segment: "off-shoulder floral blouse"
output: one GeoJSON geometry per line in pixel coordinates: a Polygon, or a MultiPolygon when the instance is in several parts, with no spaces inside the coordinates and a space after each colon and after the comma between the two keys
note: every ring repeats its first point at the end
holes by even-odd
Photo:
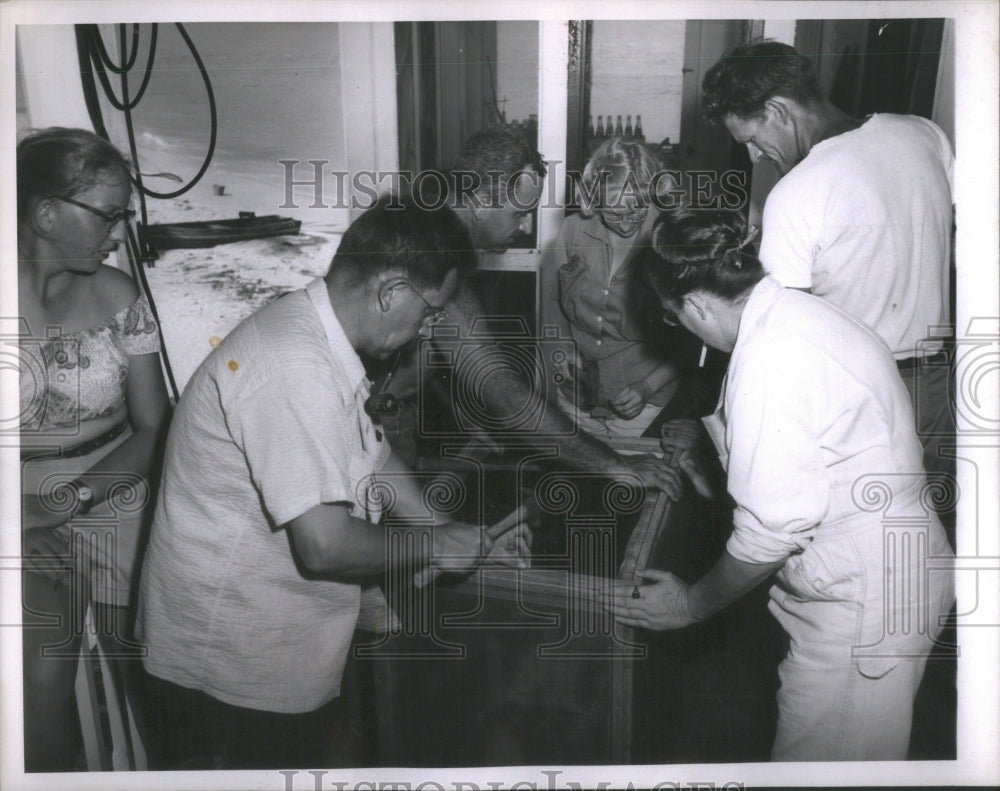
{"type": "Polygon", "coordinates": [[[22,431],[44,431],[50,428],[73,426],[80,422],[106,416],[115,412],[125,402],[129,356],[158,352],[159,348],[159,331],[146,298],[140,295],[134,302],[95,326],[75,333],[40,339],[22,339],[20,346],[20,399],[22,431]]]}

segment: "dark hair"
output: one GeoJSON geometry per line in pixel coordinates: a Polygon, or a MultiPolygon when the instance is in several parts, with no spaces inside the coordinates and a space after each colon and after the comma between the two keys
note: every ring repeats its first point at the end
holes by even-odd
{"type": "Polygon", "coordinates": [[[475,191],[485,194],[485,188],[490,187],[490,199],[499,200],[501,189],[508,190],[508,182],[521,171],[530,170],[543,178],[547,172],[543,157],[522,133],[508,126],[500,126],[476,133],[466,141],[451,173],[451,188],[455,191],[455,180],[463,173],[472,174],[478,186],[475,191]],[[489,176],[490,172],[503,174],[500,179],[489,176]]]}
{"type": "Polygon", "coordinates": [[[765,274],[743,217],[738,211],[720,210],[695,210],[681,207],[662,212],[655,221],[652,232],[652,252],[645,254],[640,263],[640,273],[661,299],[675,299],[693,291],[702,291],[732,300],[757,284],[765,274]]]}
{"type": "Polygon", "coordinates": [[[445,208],[431,210],[422,206],[411,197],[384,195],[369,209],[352,223],[342,238],[327,274],[328,281],[335,270],[351,273],[353,283],[364,283],[385,272],[398,272],[422,287],[439,289],[451,269],[466,272],[475,268],[476,258],[467,228],[451,209],[445,208]]]}
{"type": "Polygon", "coordinates": [[[813,64],[810,60],[788,45],[771,40],[760,40],[750,44],[740,45],[724,56],[707,72],[702,83],[702,112],[709,121],[718,121],[728,114],[746,120],[763,112],[765,102],[776,96],[786,97],[804,105],[823,99],[813,64]]]}
{"type": "Polygon", "coordinates": [[[54,127],[31,134],[17,144],[17,178],[18,222],[22,222],[28,217],[33,201],[61,195],[72,197],[85,191],[101,181],[102,176],[110,171],[119,171],[127,177],[131,175],[131,165],[122,153],[108,141],[84,129],[54,127]]]}

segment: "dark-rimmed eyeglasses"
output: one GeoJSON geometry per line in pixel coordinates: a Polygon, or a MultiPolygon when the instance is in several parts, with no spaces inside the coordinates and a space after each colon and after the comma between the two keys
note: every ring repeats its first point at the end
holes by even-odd
{"type": "Polygon", "coordinates": [[[136,211],[129,208],[120,209],[114,212],[108,212],[66,196],[60,195],[54,196],[54,198],[78,207],[83,209],[101,218],[109,224],[109,228],[114,226],[121,222],[130,222],[136,215],[136,211]]]}
{"type": "Polygon", "coordinates": [[[437,324],[447,317],[447,311],[445,307],[441,306],[437,306],[428,301],[421,292],[409,281],[407,281],[409,287],[424,303],[428,312],[424,317],[423,321],[426,326],[432,326],[437,324]]]}

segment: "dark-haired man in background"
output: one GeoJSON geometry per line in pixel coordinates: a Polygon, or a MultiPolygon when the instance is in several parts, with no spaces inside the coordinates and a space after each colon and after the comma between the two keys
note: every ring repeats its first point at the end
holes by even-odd
{"type": "MultiPolygon", "coordinates": [[[[546,167],[542,156],[522,134],[506,126],[475,133],[466,143],[451,172],[449,203],[468,230],[476,251],[506,252],[521,232],[530,232],[532,215],[541,198],[546,167]]],[[[546,400],[543,386],[517,373],[517,366],[491,368],[488,387],[475,388],[488,415],[465,414],[474,423],[481,417],[482,431],[501,438],[514,434],[525,441],[547,447],[558,445],[560,462],[579,469],[614,477],[632,477],[650,488],[661,489],[676,496],[681,488],[681,478],[677,471],[652,455],[624,456],[580,430],[553,404],[546,400]],[[531,430],[526,430],[524,415],[532,420],[531,430]]],[[[498,340],[481,334],[484,309],[472,286],[465,280],[447,303],[448,324],[455,326],[463,345],[464,364],[458,363],[453,370],[460,387],[471,387],[468,378],[481,370],[474,362],[479,350],[488,355],[498,340]]]]}

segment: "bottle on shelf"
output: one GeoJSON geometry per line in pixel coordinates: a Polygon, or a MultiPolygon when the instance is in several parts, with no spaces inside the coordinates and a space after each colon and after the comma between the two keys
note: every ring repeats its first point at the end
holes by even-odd
{"type": "Polygon", "coordinates": [[[627,114],[627,122],[625,127],[624,132],[626,138],[632,138],[633,136],[632,116],[627,114]]]}
{"type": "Polygon", "coordinates": [[[640,142],[645,142],[645,137],[643,131],[641,119],[641,115],[636,115],[636,123],[634,131],[634,135],[636,139],[640,142]]]}
{"type": "Polygon", "coordinates": [[[588,139],[594,139],[595,135],[595,129],[592,114],[588,118],[588,139]]]}
{"type": "Polygon", "coordinates": [[[604,125],[603,120],[603,116],[599,115],[594,137],[601,138],[605,137],[604,125]]]}
{"type": "Polygon", "coordinates": [[[622,119],[621,115],[617,115],[616,120],[614,131],[615,136],[620,137],[624,136],[624,130],[622,124],[622,119]]]}

